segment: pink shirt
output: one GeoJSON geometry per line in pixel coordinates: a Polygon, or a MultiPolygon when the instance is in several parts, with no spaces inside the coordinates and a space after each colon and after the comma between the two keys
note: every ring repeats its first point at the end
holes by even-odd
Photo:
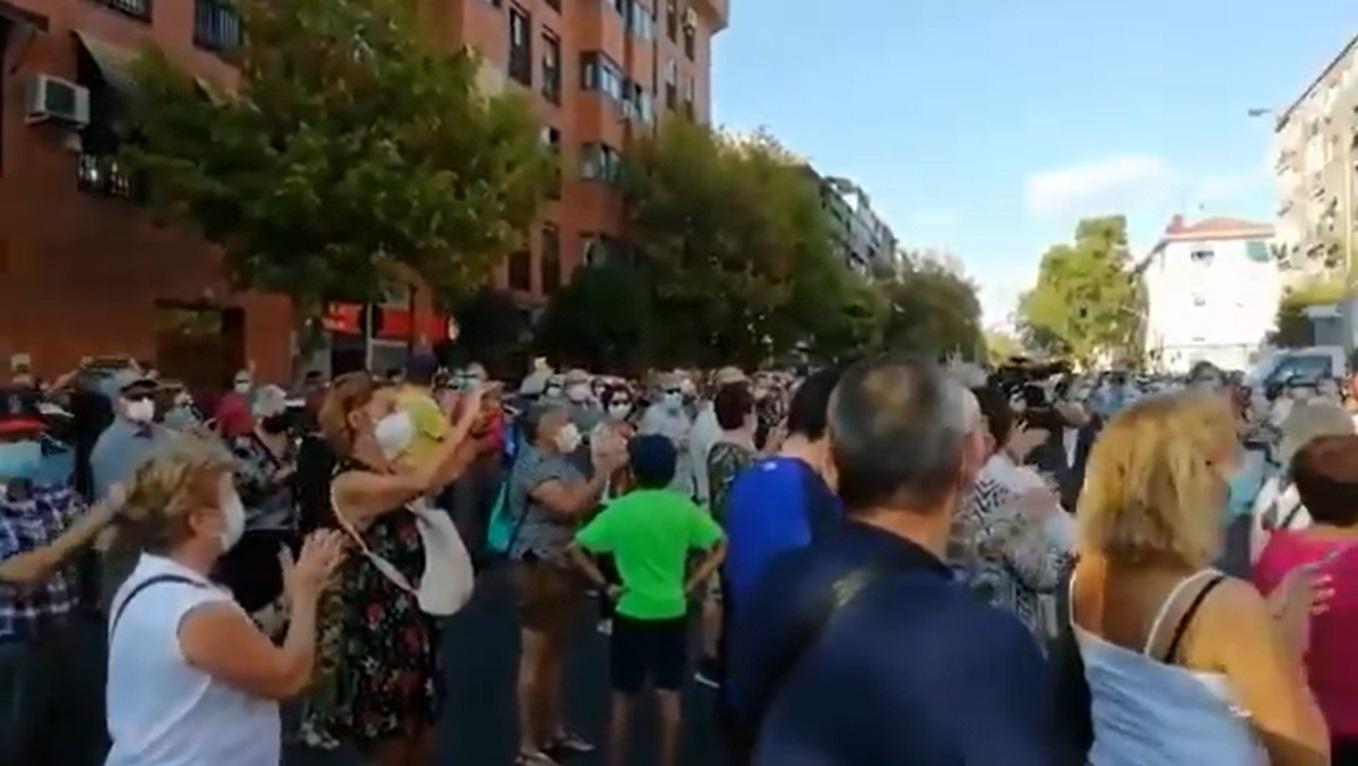
{"type": "Polygon", "coordinates": [[[1310,685],[1324,714],[1333,737],[1358,737],[1358,642],[1354,641],[1358,633],[1358,539],[1317,539],[1302,532],[1279,530],[1272,535],[1255,566],[1253,580],[1262,593],[1269,594],[1292,569],[1304,564],[1320,561],[1336,554],[1323,568],[1333,579],[1334,594],[1328,612],[1312,617],[1311,643],[1306,659],[1310,685]]]}

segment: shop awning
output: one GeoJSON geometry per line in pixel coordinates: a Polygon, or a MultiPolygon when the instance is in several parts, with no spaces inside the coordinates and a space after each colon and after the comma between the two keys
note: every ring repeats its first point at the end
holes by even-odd
{"type": "Polygon", "coordinates": [[[133,72],[133,66],[138,54],[134,51],[102,40],[86,32],[76,30],[74,34],[81,46],[90,56],[106,83],[121,95],[129,95],[136,90],[136,82],[133,72]]]}

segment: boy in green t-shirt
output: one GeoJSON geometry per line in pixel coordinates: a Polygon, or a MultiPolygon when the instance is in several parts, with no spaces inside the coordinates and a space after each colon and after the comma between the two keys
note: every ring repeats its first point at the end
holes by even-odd
{"type": "Polygon", "coordinates": [[[634,438],[629,446],[629,457],[638,488],[609,506],[577,534],[570,554],[580,568],[616,602],[610,650],[611,683],[613,691],[610,762],[618,766],[624,763],[630,716],[635,698],[650,684],[658,692],[661,723],[660,766],[676,765],[681,718],[680,691],[687,673],[687,601],[717,569],[726,555],[723,533],[711,516],[682,496],[666,489],[674,477],[677,453],[669,439],[659,434],[634,438]],[[613,555],[623,585],[609,586],[588,553],[613,555]],[[695,548],[707,553],[690,575],[687,571],[688,553],[695,548]]]}

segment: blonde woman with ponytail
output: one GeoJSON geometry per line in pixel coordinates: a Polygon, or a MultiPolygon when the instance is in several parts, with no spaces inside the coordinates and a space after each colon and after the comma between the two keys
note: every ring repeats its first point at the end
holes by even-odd
{"type": "Polygon", "coordinates": [[[1141,401],[1115,417],[1094,447],[1077,515],[1080,558],[1071,582],[1071,617],[1090,692],[1094,741],[1088,757],[1093,766],[1144,764],[1211,764],[1215,766],[1328,765],[1330,748],[1324,722],[1308,687],[1300,662],[1306,646],[1306,626],[1319,589],[1314,572],[1301,572],[1267,601],[1250,583],[1224,576],[1210,567],[1223,545],[1220,519],[1227,499],[1227,479],[1238,465],[1240,452],[1234,416],[1225,399],[1208,393],[1190,393],[1141,401]]]}
{"type": "Polygon", "coordinates": [[[218,559],[238,541],[244,529],[244,512],[231,479],[231,457],[218,446],[185,437],[151,457],[135,471],[117,533],[119,548],[141,551],[135,568],[113,597],[109,621],[108,728],[114,742],[105,766],[180,765],[254,766],[280,763],[281,747],[278,701],[299,694],[310,680],[315,653],[315,617],[318,598],[343,557],[343,539],[335,532],[321,531],[308,538],[295,564],[285,550],[280,552],[291,619],[284,644],[276,646],[253,625],[228,592],[207,579],[218,559]]]}

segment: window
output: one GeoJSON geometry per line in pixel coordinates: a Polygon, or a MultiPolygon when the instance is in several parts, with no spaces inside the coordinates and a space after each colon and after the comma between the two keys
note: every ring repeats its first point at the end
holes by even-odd
{"type": "Polygon", "coordinates": [[[690,23],[690,20],[686,19],[683,32],[683,46],[686,57],[691,61],[695,59],[696,37],[696,28],[690,23]]]}
{"type": "Polygon", "coordinates": [[[1269,261],[1271,255],[1268,244],[1263,241],[1253,240],[1246,243],[1246,255],[1250,260],[1261,263],[1265,263],[1269,261]]]}
{"type": "Polygon", "coordinates": [[[224,0],[195,0],[194,44],[200,47],[223,53],[232,53],[239,47],[241,40],[241,32],[239,18],[236,11],[224,0]]]}
{"type": "Polygon", "coordinates": [[[678,42],[678,15],[677,0],[666,0],[666,25],[667,35],[671,42],[678,42]]]}
{"type": "Polygon", "coordinates": [[[684,85],[684,106],[686,114],[691,120],[695,117],[696,85],[696,79],[691,77],[685,80],[684,85]]]}
{"type": "Polygon", "coordinates": [[[644,41],[650,41],[654,39],[654,29],[655,21],[650,9],[637,0],[630,0],[627,13],[627,25],[632,34],[644,41]]]}
{"type": "Polygon", "coordinates": [[[1190,259],[1193,263],[1209,267],[1214,260],[1214,251],[1209,248],[1199,248],[1193,250],[1190,254],[1190,259]]]}
{"type": "Polygon", "coordinates": [[[521,250],[510,254],[508,280],[510,289],[527,292],[532,291],[532,260],[531,253],[525,250],[521,250]]]}
{"type": "Polygon", "coordinates": [[[654,121],[653,101],[651,96],[640,83],[628,80],[625,84],[624,91],[623,115],[625,119],[637,121],[643,124],[650,124],[654,121]]]}
{"type": "Polygon", "coordinates": [[[551,8],[559,13],[561,12],[561,0],[546,0],[546,4],[551,8]]]}
{"type": "Polygon", "coordinates": [[[605,144],[597,143],[587,143],[582,146],[581,159],[581,176],[586,179],[611,183],[616,182],[621,166],[621,157],[619,152],[614,148],[605,144]]]}
{"type": "Polygon", "coordinates": [[[542,68],[542,94],[551,102],[555,104],[561,104],[561,85],[562,81],[560,51],[560,40],[550,32],[544,31],[542,38],[543,45],[542,68]]]}
{"type": "Polygon", "coordinates": [[[675,60],[671,59],[667,62],[665,80],[665,101],[667,108],[672,110],[677,108],[678,96],[678,66],[675,60]]]}
{"type": "Polygon", "coordinates": [[[622,101],[624,97],[624,78],[620,66],[605,54],[597,52],[588,52],[581,55],[581,66],[582,88],[586,90],[595,90],[616,101],[622,101]]]}
{"type": "Polygon", "coordinates": [[[628,248],[621,242],[606,234],[586,233],[582,235],[582,257],[581,262],[588,266],[595,267],[610,263],[628,263],[632,261],[628,256],[628,248]]]}
{"type": "Polygon", "coordinates": [[[542,256],[541,260],[543,293],[547,295],[553,294],[561,287],[562,279],[560,259],[560,239],[558,229],[552,225],[545,225],[542,229],[541,236],[542,256]]]}
{"type": "Polygon", "coordinates": [[[509,15],[509,74],[511,78],[528,87],[532,87],[531,18],[529,14],[517,6],[512,6],[509,15]]]}
{"type": "Polygon", "coordinates": [[[126,198],[131,196],[132,185],[129,177],[119,164],[116,155],[81,153],[79,157],[77,167],[77,187],[82,191],[116,197],[126,198]]]}
{"type": "Polygon", "coordinates": [[[150,21],[152,16],[152,0],[94,0],[98,3],[138,19],[150,21]]]}
{"type": "Polygon", "coordinates": [[[553,183],[548,192],[548,199],[560,199],[562,181],[561,160],[561,131],[553,126],[545,126],[542,132],[542,143],[553,156],[553,183]]]}

